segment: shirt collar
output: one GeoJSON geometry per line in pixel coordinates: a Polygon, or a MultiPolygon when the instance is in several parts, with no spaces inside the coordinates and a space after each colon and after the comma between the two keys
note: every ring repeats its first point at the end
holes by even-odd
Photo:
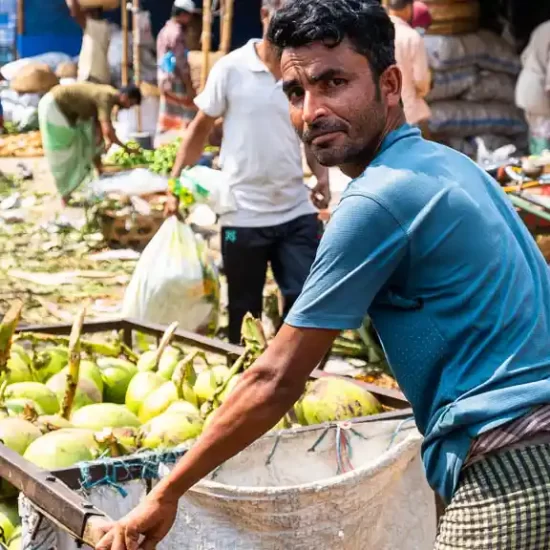
{"type": "Polygon", "coordinates": [[[401,139],[414,136],[421,137],[421,133],[420,128],[414,127],[407,123],[404,123],[403,125],[389,133],[384,139],[376,155],[375,159],[390,148],[398,141],[401,139]]]}
{"type": "Polygon", "coordinates": [[[243,48],[244,58],[244,62],[248,69],[254,72],[270,72],[266,66],[259,57],[256,51],[255,45],[261,43],[261,39],[252,39],[247,42],[243,48]]]}

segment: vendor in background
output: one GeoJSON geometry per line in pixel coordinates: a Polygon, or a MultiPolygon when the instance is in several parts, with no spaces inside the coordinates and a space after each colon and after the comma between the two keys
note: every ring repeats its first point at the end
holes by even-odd
{"type": "Polygon", "coordinates": [[[191,80],[190,69],[187,58],[187,51],[185,35],[185,28],[190,24],[192,15],[196,10],[193,0],[175,0],[172,10],[172,15],[158,35],[157,42],[158,76],[158,84],[161,94],[159,117],[157,132],[160,133],[171,130],[180,130],[186,128],[196,114],[197,109],[193,101],[196,94],[191,80]]]}
{"type": "Polygon", "coordinates": [[[101,173],[101,154],[114,143],[130,151],[117,137],[112,124],[112,117],[114,109],[127,109],[141,103],[141,92],[137,87],[132,86],[118,90],[110,86],[88,83],[77,83],[69,85],[59,85],[55,87],[41,99],[38,109],[39,113],[39,121],[45,155],[55,180],[56,187],[64,203],[73,191],[92,175],[94,165],[101,173]]]}
{"type": "MultiPolygon", "coordinates": [[[[222,257],[228,285],[229,341],[239,344],[242,319],[248,311],[258,318],[262,314],[263,294],[267,268],[269,263],[284,299],[284,317],[300,294],[316,254],[322,226],[316,208],[325,209],[330,201],[328,171],[309,154],[308,161],[318,183],[311,195],[304,182],[300,142],[290,122],[288,101],[282,89],[280,66],[277,54],[265,37],[271,17],[281,4],[280,0],[263,0],[261,11],[264,39],[250,41],[244,46],[230,53],[215,64],[210,73],[204,91],[194,99],[199,111],[185,135],[172,172],[172,177],[178,177],[184,167],[192,166],[198,162],[217,119],[223,116],[223,135],[220,160],[221,168],[229,177],[237,206],[236,211],[221,216],[222,257]]],[[[167,213],[177,212],[177,201],[173,197],[167,213]]]]}
{"type": "Polygon", "coordinates": [[[432,23],[432,17],[428,7],[425,3],[421,1],[415,0],[413,3],[413,12],[411,24],[412,27],[423,36],[428,30],[432,23]]]}
{"type": "Polygon", "coordinates": [[[550,21],[546,21],[540,25],[533,31],[530,40],[521,57],[523,67],[516,86],[516,103],[518,107],[524,110],[529,129],[529,142],[531,155],[539,155],[545,150],[550,150],[550,21]]]}
{"type": "Polygon", "coordinates": [[[428,63],[427,53],[422,36],[411,26],[413,19],[413,0],[388,0],[387,7],[390,17],[395,27],[395,57],[402,74],[402,99],[407,122],[420,128],[425,138],[429,137],[428,122],[432,112],[424,98],[430,90],[431,84],[431,75],[428,63]]]}
{"type": "Polygon", "coordinates": [[[102,18],[103,14],[101,8],[87,9],[83,9],[78,0],[67,0],[67,4],[70,10],[71,15],[81,27],[83,31],[82,45],[79,57],[78,68],[78,80],[100,84],[110,84],[111,80],[108,59],[108,52],[111,34],[108,22],[102,18]]]}

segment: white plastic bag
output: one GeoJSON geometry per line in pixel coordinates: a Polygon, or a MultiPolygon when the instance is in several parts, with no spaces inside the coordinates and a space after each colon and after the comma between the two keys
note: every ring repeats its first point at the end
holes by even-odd
{"type": "Polygon", "coordinates": [[[236,202],[227,177],[222,171],[212,169],[201,165],[197,165],[193,167],[183,171],[173,190],[177,196],[181,193],[177,190],[183,188],[192,195],[195,203],[204,204],[208,205],[216,214],[222,215],[236,210],[236,202]]]}
{"type": "Polygon", "coordinates": [[[209,332],[216,329],[219,303],[219,281],[213,264],[208,260],[204,243],[193,232],[189,226],[182,223],[175,217],[170,217],[164,223],[142,253],[124,297],[122,312],[123,316],[147,322],[167,325],[175,321],[179,322],[179,328],[190,331],[209,332]]]}

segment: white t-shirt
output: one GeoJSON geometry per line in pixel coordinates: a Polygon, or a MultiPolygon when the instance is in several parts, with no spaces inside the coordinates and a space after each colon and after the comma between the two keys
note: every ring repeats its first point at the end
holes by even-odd
{"type": "Polygon", "coordinates": [[[282,89],[282,81],[277,81],[257,55],[255,46],[260,40],[251,40],[244,46],[232,52],[218,61],[211,70],[204,91],[195,98],[196,106],[211,118],[223,117],[223,138],[220,156],[220,166],[229,179],[238,210],[224,215],[220,219],[222,225],[237,227],[267,227],[285,223],[303,215],[315,213],[315,209],[309,199],[309,191],[304,182],[300,142],[290,122],[288,101],[282,89]]]}
{"type": "Polygon", "coordinates": [[[88,17],[83,37],[78,66],[78,81],[85,81],[92,77],[97,83],[110,84],[110,68],[108,62],[108,52],[110,40],[110,28],[108,22],[103,20],[96,20],[88,17]]]}

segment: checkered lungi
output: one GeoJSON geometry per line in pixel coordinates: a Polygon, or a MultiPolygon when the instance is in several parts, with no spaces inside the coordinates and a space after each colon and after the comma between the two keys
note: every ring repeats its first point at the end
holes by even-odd
{"type": "Polygon", "coordinates": [[[477,549],[490,550],[541,550],[550,548],[550,442],[506,450],[489,455],[464,469],[457,491],[440,522],[435,550],[477,549]]]}

